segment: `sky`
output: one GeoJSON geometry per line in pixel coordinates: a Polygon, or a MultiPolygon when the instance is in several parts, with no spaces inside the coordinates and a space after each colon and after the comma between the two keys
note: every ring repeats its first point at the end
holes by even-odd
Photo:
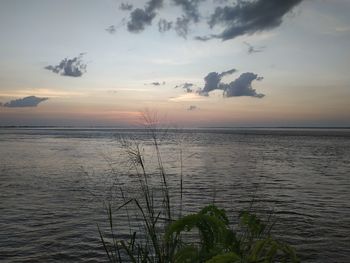
{"type": "Polygon", "coordinates": [[[339,127],[350,126],[350,6],[350,0],[249,0],[245,1],[205,0],[124,0],[62,0],[58,1],[36,0],[0,0],[0,125],[97,126],[132,127],[140,125],[142,111],[156,112],[160,119],[172,125],[182,127],[255,127],[324,126],[339,127]]]}

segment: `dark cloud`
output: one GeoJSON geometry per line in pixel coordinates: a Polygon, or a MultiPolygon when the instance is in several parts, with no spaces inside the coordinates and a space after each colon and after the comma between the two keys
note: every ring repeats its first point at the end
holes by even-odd
{"type": "Polygon", "coordinates": [[[214,36],[210,35],[212,36],[197,36],[193,38],[196,40],[197,40],[205,42],[212,39],[214,36]]]}
{"type": "MultiPolygon", "coordinates": [[[[216,25],[220,28],[224,28],[222,32],[218,34],[209,34],[205,36],[198,36],[194,38],[201,41],[207,41],[214,38],[225,40],[229,40],[242,35],[248,35],[263,31],[270,30],[280,25],[283,21],[284,16],[304,0],[241,0],[233,1],[219,0],[213,2],[217,4],[213,12],[209,17],[207,21],[211,31],[216,25]]],[[[160,32],[165,32],[173,28],[179,36],[186,38],[190,30],[190,26],[199,22],[206,16],[200,13],[200,4],[206,0],[168,0],[182,9],[175,21],[169,21],[165,19],[160,19],[158,23],[158,28],[160,32]]],[[[153,20],[157,15],[156,11],[162,8],[163,4],[163,0],[149,0],[143,8],[137,8],[130,12],[130,19],[126,26],[128,30],[135,33],[143,31],[146,26],[150,26],[153,20]]],[[[250,50],[254,53],[254,48],[250,50]]]]}
{"type": "Polygon", "coordinates": [[[197,91],[198,94],[204,96],[209,96],[209,92],[216,90],[222,90],[224,97],[229,97],[248,96],[253,97],[260,98],[264,97],[264,94],[257,93],[255,89],[252,88],[252,84],[253,80],[260,81],[264,78],[256,74],[248,72],[241,74],[238,78],[233,81],[229,83],[224,83],[221,81],[223,77],[227,75],[232,74],[238,70],[232,69],[231,70],[225,71],[221,73],[214,72],[210,72],[204,79],[205,83],[204,87],[197,91]]]}
{"type": "Polygon", "coordinates": [[[183,11],[183,12],[182,16],[177,18],[175,24],[175,30],[178,35],[186,39],[189,31],[189,27],[191,23],[191,22],[196,23],[198,23],[200,19],[200,14],[198,10],[199,3],[205,1],[203,0],[173,0],[174,4],[181,7],[183,11]]]}
{"type": "Polygon", "coordinates": [[[52,65],[46,66],[45,69],[49,70],[55,73],[59,74],[63,76],[80,77],[86,72],[86,70],[87,64],[83,63],[82,58],[84,54],[85,53],[81,53],[80,55],[71,59],[66,58],[62,60],[59,64],[54,66],[52,65]]]}
{"type": "Polygon", "coordinates": [[[244,42],[244,43],[248,48],[247,52],[249,53],[247,54],[257,53],[261,52],[266,48],[264,47],[255,47],[248,43],[249,42],[244,42]]]}
{"type": "Polygon", "coordinates": [[[133,5],[129,3],[121,3],[121,5],[119,7],[120,10],[127,11],[131,11],[133,9],[133,5]]]}
{"type": "Polygon", "coordinates": [[[158,23],[158,28],[159,32],[163,33],[164,32],[171,30],[172,26],[173,23],[170,21],[168,21],[164,19],[160,19],[158,23]]]}
{"type": "Polygon", "coordinates": [[[252,82],[255,80],[259,81],[263,79],[263,77],[260,77],[256,74],[250,72],[246,72],[246,73],[241,74],[237,79],[228,84],[220,84],[220,89],[224,89],[224,97],[230,97],[247,96],[259,98],[262,98],[266,95],[259,93],[257,93],[255,89],[252,88],[252,82]]]}
{"type": "Polygon", "coordinates": [[[136,33],[143,31],[145,27],[151,25],[153,20],[156,16],[156,10],[161,8],[163,3],[163,0],[151,0],[145,5],[144,9],[138,8],[134,10],[130,13],[130,19],[128,23],[127,22],[127,27],[128,31],[136,33]]]}
{"type": "Polygon", "coordinates": [[[303,1],[301,0],[259,0],[255,1],[239,1],[233,6],[217,7],[209,20],[209,24],[211,28],[217,25],[221,25],[225,27],[224,31],[220,34],[210,36],[210,38],[219,38],[223,40],[233,39],[234,38],[241,35],[250,34],[272,29],[279,26],[282,23],[284,15],[293,9],[297,5],[303,1]]]}
{"type": "Polygon", "coordinates": [[[48,98],[42,98],[34,96],[29,96],[24,98],[10,101],[4,104],[3,106],[6,107],[35,107],[40,103],[44,101],[48,100],[48,98]]]}
{"type": "Polygon", "coordinates": [[[124,27],[126,25],[127,21],[126,22],[127,18],[123,17],[125,18],[122,18],[122,19],[118,25],[111,25],[105,29],[108,33],[112,34],[116,33],[116,32],[120,27],[124,27]]]}
{"type": "MultiPolygon", "coordinates": [[[[157,86],[164,85],[167,83],[164,81],[162,82],[153,82],[149,83],[150,85],[157,86]]],[[[147,85],[146,83],[145,85],[147,85]]]]}
{"type": "Polygon", "coordinates": [[[148,11],[153,11],[157,9],[160,9],[163,5],[163,0],[151,0],[146,4],[146,8],[144,8],[148,11]]]}
{"type": "MultiPolygon", "coordinates": [[[[160,32],[164,32],[168,31],[173,28],[180,37],[186,38],[189,31],[189,26],[191,22],[197,23],[200,19],[200,15],[198,11],[198,7],[200,2],[205,0],[171,0],[175,5],[180,6],[183,12],[181,16],[177,18],[174,22],[164,19],[160,19],[158,23],[158,29],[160,32]]],[[[130,19],[127,25],[127,29],[131,32],[137,33],[143,31],[146,26],[151,26],[153,19],[157,16],[156,10],[162,8],[163,0],[150,0],[143,9],[139,8],[133,10],[130,14],[130,19]]]]}
{"type": "Polygon", "coordinates": [[[199,94],[204,96],[208,96],[210,91],[212,91],[219,88],[218,87],[218,86],[221,80],[220,76],[219,76],[220,74],[216,72],[211,72],[207,74],[208,75],[204,78],[205,82],[205,85],[203,89],[200,89],[199,94]]]}
{"type": "Polygon", "coordinates": [[[184,83],[180,85],[175,86],[175,88],[180,88],[184,89],[187,93],[191,93],[193,92],[193,88],[194,84],[192,83],[186,83],[188,82],[184,83]]]}
{"type": "Polygon", "coordinates": [[[198,9],[199,3],[205,1],[203,0],[173,0],[174,3],[182,8],[184,15],[187,19],[196,23],[199,21],[200,17],[200,15],[198,9]]]}
{"type": "Polygon", "coordinates": [[[187,17],[183,16],[182,18],[178,17],[175,24],[175,30],[177,34],[181,37],[185,38],[186,39],[188,34],[189,28],[190,19],[187,17]]]}
{"type": "Polygon", "coordinates": [[[131,14],[130,13],[131,19],[127,24],[127,27],[130,32],[134,32],[135,33],[140,32],[144,30],[146,25],[150,25],[156,14],[153,12],[147,13],[145,10],[141,9],[137,8],[139,9],[135,9],[131,14]]]}
{"type": "Polygon", "coordinates": [[[221,73],[220,76],[221,78],[227,75],[233,74],[234,73],[238,71],[235,69],[230,69],[232,70],[228,70],[221,73]]]}
{"type": "Polygon", "coordinates": [[[113,25],[109,26],[109,27],[105,29],[108,33],[113,34],[116,32],[116,27],[113,25]]]}
{"type": "Polygon", "coordinates": [[[238,70],[235,69],[230,69],[232,70],[225,71],[221,73],[213,72],[208,73],[206,77],[204,78],[205,84],[205,86],[201,89],[199,90],[199,94],[204,96],[208,96],[210,92],[216,89],[219,89],[219,85],[221,81],[221,80],[224,76],[232,74],[238,70]]]}
{"type": "Polygon", "coordinates": [[[228,2],[228,0],[215,0],[212,2],[220,4],[224,4],[228,2]]]}
{"type": "Polygon", "coordinates": [[[193,105],[191,105],[186,109],[189,111],[193,111],[198,109],[197,106],[193,105]]]}

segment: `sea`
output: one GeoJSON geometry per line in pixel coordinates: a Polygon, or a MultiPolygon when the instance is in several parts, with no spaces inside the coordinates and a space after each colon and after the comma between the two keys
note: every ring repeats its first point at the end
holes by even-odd
{"type": "MultiPolygon", "coordinates": [[[[275,238],[293,246],[302,262],[350,262],[350,129],[284,128],[234,128],[162,129],[155,131],[140,129],[32,127],[22,128],[0,128],[0,262],[108,262],[98,230],[108,231],[108,222],[107,206],[112,208],[115,230],[121,238],[127,237],[132,223],[139,223],[126,219],[125,212],[119,214],[117,208],[128,200],[140,197],[140,180],[133,155],[135,149],[140,152],[152,187],[157,195],[157,182],[160,182],[158,159],[154,143],[154,137],[156,132],[157,144],[173,204],[172,213],[176,216],[197,212],[203,207],[213,203],[226,210],[234,226],[238,223],[238,216],[241,211],[251,209],[264,218],[273,218],[274,225],[272,232],[275,238]]],[[[129,205],[129,213],[136,213],[135,206],[129,205]]]]}

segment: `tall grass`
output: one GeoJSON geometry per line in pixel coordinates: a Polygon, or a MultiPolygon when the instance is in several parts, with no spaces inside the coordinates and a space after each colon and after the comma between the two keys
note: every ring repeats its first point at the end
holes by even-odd
{"type": "Polygon", "coordinates": [[[212,204],[205,207],[197,213],[184,216],[182,211],[183,187],[182,150],[180,153],[180,197],[178,211],[174,211],[172,199],[160,149],[158,124],[157,117],[148,113],[144,115],[144,120],[155,150],[158,181],[160,188],[154,187],[149,181],[150,177],[140,145],[136,141],[120,140],[127,154],[138,181],[140,193],[139,197],[126,199],[123,189],[119,189],[124,202],[115,209],[109,204],[107,207],[109,227],[109,235],[104,234],[98,227],[101,240],[107,256],[110,262],[132,262],[136,263],[147,262],[167,263],[172,262],[202,262],[213,263],[246,262],[299,262],[293,249],[288,245],[278,241],[271,236],[271,229],[273,225],[270,219],[264,222],[250,210],[241,212],[239,216],[240,222],[233,231],[225,211],[212,204]],[[130,231],[127,238],[120,238],[114,226],[115,219],[112,215],[121,210],[126,210],[130,231]],[[129,206],[133,206],[137,214],[140,226],[137,230],[132,230],[129,206]],[[155,195],[156,191],[160,191],[160,197],[155,195]]]}

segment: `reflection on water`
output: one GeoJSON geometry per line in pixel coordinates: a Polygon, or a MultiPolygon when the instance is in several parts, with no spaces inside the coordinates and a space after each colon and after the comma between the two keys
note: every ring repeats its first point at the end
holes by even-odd
{"type": "MultiPolygon", "coordinates": [[[[183,153],[184,195],[184,208],[188,211],[196,211],[204,205],[214,200],[233,214],[246,207],[254,195],[258,201],[256,206],[263,210],[273,210],[278,220],[275,230],[275,234],[293,244],[299,252],[304,262],[348,262],[350,257],[350,130],[297,130],[266,129],[234,130],[222,129],[218,130],[196,130],[170,131],[163,138],[161,150],[171,186],[175,195],[178,191],[180,159],[180,147],[183,153]]],[[[121,134],[131,135],[143,144],[145,150],[147,169],[153,171],[154,157],[147,134],[140,130],[66,129],[1,129],[0,137],[0,262],[105,262],[105,255],[99,239],[96,224],[103,224],[107,221],[102,202],[111,197],[110,186],[114,183],[120,184],[129,196],[137,195],[136,178],[132,176],[124,151],[116,139],[121,134]],[[111,175],[111,166],[115,170],[116,176],[111,175]]],[[[122,214],[116,222],[121,232],[125,233],[128,227],[122,214]]]]}

